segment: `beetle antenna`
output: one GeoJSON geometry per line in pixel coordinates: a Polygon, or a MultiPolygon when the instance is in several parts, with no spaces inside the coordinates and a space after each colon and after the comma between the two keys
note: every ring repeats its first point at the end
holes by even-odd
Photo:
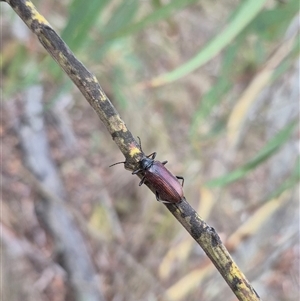
{"type": "Polygon", "coordinates": [[[108,167],[111,167],[118,164],[125,163],[127,162],[125,161],[121,161],[123,162],[118,162],[111,165],[108,167]]]}
{"type": "Polygon", "coordinates": [[[139,136],[136,137],[138,138],[141,151],[144,153],[142,149],[141,140],[139,136]]]}

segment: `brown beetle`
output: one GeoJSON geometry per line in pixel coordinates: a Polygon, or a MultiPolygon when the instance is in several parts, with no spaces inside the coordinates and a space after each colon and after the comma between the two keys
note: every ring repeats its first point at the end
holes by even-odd
{"type": "MultiPolygon", "coordinates": [[[[184,198],[182,186],[183,188],[184,178],[179,176],[175,176],[164,166],[168,161],[159,162],[154,160],[156,156],[156,152],[151,154],[142,158],[139,163],[140,164],[140,168],[132,172],[132,174],[140,174],[144,175],[139,185],[140,186],[145,183],[148,183],[155,191],[157,200],[166,203],[177,203],[181,202],[184,198]],[[183,180],[181,185],[178,179],[183,180]]],[[[141,151],[144,152],[142,150],[140,138],[138,137],[140,145],[141,151]]],[[[119,162],[112,165],[111,166],[121,163],[126,163],[124,162],[119,162]]]]}
{"type": "Polygon", "coordinates": [[[161,161],[155,161],[156,154],[155,152],[143,158],[140,162],[140,168],[131,174],[137,174],[142,173],[143,177],[139,185],[140,186],[146,182],[153,188],[155,189],[156,195],[156,200],[166,203],[177,203],[181,202],[184,198],[182,186],[183,188],[184,178],[179,176],[175,176],[164,166],[168,161],[159,162],[161,161]],[[182,184],[177,180],[182,179],[182,184]]]}

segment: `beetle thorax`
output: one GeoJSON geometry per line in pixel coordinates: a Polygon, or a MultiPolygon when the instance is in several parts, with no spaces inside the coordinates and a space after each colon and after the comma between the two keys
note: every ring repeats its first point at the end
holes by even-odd
{"type": "Polygon", "coordinates": [[[153,159],[147,158],[143,158],[140,163],[141,167],[143,170],[147,170],[153,165],[154,161],[153,159]]]}

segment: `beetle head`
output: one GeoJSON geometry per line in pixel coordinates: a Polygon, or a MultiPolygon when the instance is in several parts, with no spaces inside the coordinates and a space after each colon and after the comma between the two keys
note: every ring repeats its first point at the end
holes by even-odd
{"type": "Polygon", "coordinates": [[[153,165],[154,161],[152,158],[144,157],[140,162],[141,169],[146,170],[147,170],[153,165]]]}

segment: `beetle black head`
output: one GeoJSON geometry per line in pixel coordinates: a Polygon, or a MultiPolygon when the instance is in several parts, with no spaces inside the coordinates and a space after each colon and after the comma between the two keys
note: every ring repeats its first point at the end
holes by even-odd
{"type": "Polygon", "coordinates": [[[140,162],[141,169],[146,170],[147,170],[153,165],[154,161],[154,159],[146,157],[144,157],[140,162]]]}

